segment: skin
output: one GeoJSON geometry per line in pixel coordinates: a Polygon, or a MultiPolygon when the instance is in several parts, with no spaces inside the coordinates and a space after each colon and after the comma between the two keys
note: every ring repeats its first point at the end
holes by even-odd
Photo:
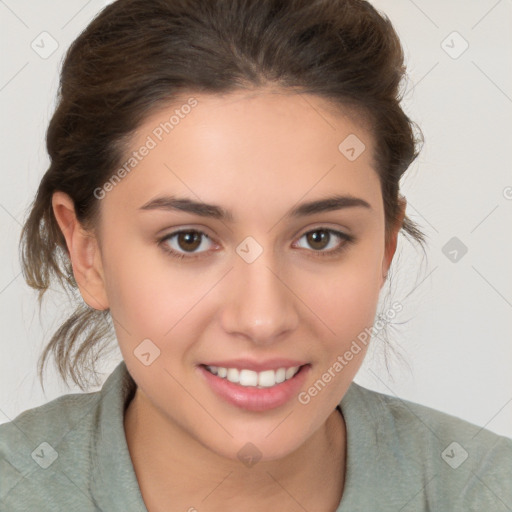
{"type": "MultiPolygon", "coordinates": [[[[313,385],[362,332],[374,323],[379,294],[396,248],[396,239],[405,211],[405,199],[399,221],[386,241],[382,193],[372,158],[374,143],[371,134],[357,118],[343,115],[317,96],[262,90],[218,96],[197,94],[198,105],[101,201],[101,218],[96,231],[87,233],[76,220],[71,199],[60,191],[53,195],[54,213],[66,239],[76,280],[85,301],[96,309],[110,308],[123,358],[138,387],[125,415],[126,438],[144,500],[149,511],[219,510],[336,510],[342,496],[345,476],[346,436],[344,419],[335,409],[351,383],[367,351],[363,348],[307,406],[294,399],[282,406],[262,412],[245,411],[220,399],[197,373],[196,365],[217,359],[292,357],[312,364],[303,392],[313,385]],[[234,215],[234,223],[179,211],[140,211],[142,204],[164,193],[220,205],[234,215]],[[356,196],[368,202],[372,208],[351,207],[290,220],[283,215],[298,203],[324,198],[334,193],[356,196]],[[183,228],[196,229],[210,235],[195,246],[179,244],[177,236],[162,243],[187,256],[180,260],[167,254],[157,239],[183,228]],[[350,134],[356,134],[367,148],[355,161],[349,161],[337,147],[350,134]],[[236,253],[236,247],[249,235],[264,249],[261,255],[250,265],[236,253]],[[305,234],[327,227],[355,236],[350,244],[335,236],[314,246],[305,234]],[[133,354],[138,345],[148,337],[160,350],[160,355],[147,367],[133,354]],[[236,453],[249,441],[262,453],[260,461],[250,468],[240,462],[236,453]],[[346,243],[340,255],[322,257],[317,256],[346,243]]],[[[152,114],[139,128],[132,141],[132,150],[138,149],[157,126],[172,115],[175,105],[152,114]]]]}

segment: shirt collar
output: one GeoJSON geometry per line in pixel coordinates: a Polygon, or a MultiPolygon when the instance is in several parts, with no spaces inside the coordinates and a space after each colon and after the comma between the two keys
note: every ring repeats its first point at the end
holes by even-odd
{"type": "Polygon", "coordinates": [[[147,512],[140,490],[131,459],[124,430],[124,413],[135,392],[137,385],[129,373],[123,359],[107,379],[100,392],[101,396],[99,403],[97,428],[94,433],[93,460],[93,472],[91,484],[91,491],[94,499],[99,508],[104,511],[121,510],[128,512],[147,512]]]}
{"type": "MultiPolygon", "coordinates": [[[[128,512],[147,512],[140,490],[128,448],[124,428],[124,413],[136,390],[137,385],[129,373],[123,359],[106,380],[100,392],[98,427],[94,433],[93,462],[93,471],[91,489],[94,499],[101,510],[122,510],[128,512]]],[[[364,390],[353,381],[337,407],[341,411],[345,421],[347,434],[345,480],[343,496],[338,510],[346,510],[346,506],[356,502],[360,495],[353,495],[361,481],[370,486],[374,485],[378,486],[378,482],[368,482],[369,476],[365,468],[374,463],[375,454],[369,448],[375,445],[375,429],[369,426],[373,416],[360,407],[364,390]]]]}

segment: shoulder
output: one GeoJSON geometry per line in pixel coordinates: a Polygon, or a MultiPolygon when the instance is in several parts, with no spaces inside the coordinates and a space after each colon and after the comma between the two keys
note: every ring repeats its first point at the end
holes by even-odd
{"type": "Polygon", "coordinates": [[[5,441],[13,436],[17,437],[21,436],[26,437],[38,436],[43,432],[53,432],[71,427],[77,423],[81,418],[83,414],[83,408],[88,408],[97,404],[100,392],[96,392],[67,394],[54,399],[42,405],[23,411],[11,421],[0,424],[0,432],[2,436],[0,439],[0,446],[5,447],[5,441]]]}
{"type": "Polygon", "coordinates": [[[495,433],[454,416],[417,403],[374,391],[353,383],[341,404],[347,405],[352,429],[357,424],[363,431],[365,442],[373,446],[373,455],[383,463],[382,470],[403,480],[405,485],[417,486],[418,500],[441,507],[452,504],[452,510],[512,510],[512,439],[495,433]]]}
{"type": "Polygon", "coordinates": [[[53,493],[61,485],[69,487],[69,467],[75,467],[74,476],[78,487],[86,482],[79,482],[87,473],[88,457],[96,416],[95,412],[99,407],[101,395],[99,392],[66,394],[43,405],[22,412],[11,421],[0,425],[0,502],[5,502],[8,495],[17,487],[19,492],[16,496],[16,506],[28,510],[34,503],[35,496],[39,496],[38,501],[43,499],[41,495],[53,493]]]}
{"type": "Polygon", "coordinates": [[[136,390],[136,384],[122,360],[108,377],[99,391],[64,395],[41,406],[24,411],[11,421],[0,426],[0,504],[10,512],[33,510],[40,512],[59,510],[79,510],[83,512],[96,512],[100,510],[145,510],[124,435],[123,417],[125,408],[136,390]]]}

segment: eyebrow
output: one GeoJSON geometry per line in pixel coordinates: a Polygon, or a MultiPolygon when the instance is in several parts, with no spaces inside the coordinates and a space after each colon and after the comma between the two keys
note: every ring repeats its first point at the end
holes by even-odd
{"type": "MultiPolygon", "coordinates": [[[[234,222],[234,218],[232,213],[217,205],[194,201],[188,198],[181,198],[174,196],[160,196],[149,201],[139,208],[139,210],[146,211],[156,210],[173,211],[181,211],[205,217],[234,222]]],[[[348,195],[333,195],[326,198],[299,204],[286,213],[285,218],[296,218],[303,217],[319,213],[355,207],[362,207],[372,210],[372,208],[368,202],[360,198],[348,195]]]]}

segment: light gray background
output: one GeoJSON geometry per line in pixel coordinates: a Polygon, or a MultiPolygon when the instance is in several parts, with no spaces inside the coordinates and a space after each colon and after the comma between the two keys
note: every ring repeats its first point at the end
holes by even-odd
{"type": "MultiPolygon", "coordinates": [[[[391,276],[395,286],[389,300],[400,300],[405,307],[388,333],[392,345],[399,347],[408,364],[392,361],[389,374],[383,362],[382,344],[378,337],[355,381],[366,386],[447,412],[512,438],[512,245],[511,241],[512,195],[512,0],[375,0],[373,4],[390,17],[404,45],[410,78],[404,86],[404,109],[421,127],[426,139],[421,155],[411,167],[402,188],[409,201],[408,214],[421,225],[429,237],[426,261],[406,242],[400,241],[400,259],[391,276]],[[467,247],[467,253],[445,256],[443,249],[454,236],[467,247]]],[[[25,285],[18,260],[18,238],[25,213],[48,163],[43,137],[55,104],[60,62],[69,44],[106,3],[98,0],[50,1],[0,0],[2,62],[0,81],[0,100],[2,108],[0,214],[0,313],[2,321],[0,372],[0,423],[11,420],[23,410],[40,405],[62,394],[81,391],[61,385],[51,364],[44,395],[36,375],[36,363],[41,350],[66,313],[64,293],[56,291],[49,298],[39,319],[35,293],[25,285]],[[56,51],[45,59],[32,49],[31,43],[42,52],[51,50],[51,38],[44,31],[59,43],[56,51]]],[[[106,377],[122,358],[117,349],[102,367],[106,377]]]]}

